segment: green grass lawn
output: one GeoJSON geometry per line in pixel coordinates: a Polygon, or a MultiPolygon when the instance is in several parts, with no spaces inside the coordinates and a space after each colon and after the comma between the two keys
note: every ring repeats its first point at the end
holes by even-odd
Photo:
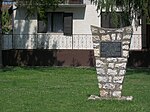
{"type": "Polygon", "coordinates": [[[150,112],[150,69],[143,70],[143,69],[138,70],[134,70],[128,69],[126,77],[123,88],[123,95],[128,96],[126,95],[131,95],[134,97],[133,101],[108,101],[104,100],[102,101],[98,101],[87,100],[89,95],[93,94],[94,95],[98,95],[99,93],[96,76],[96,72],[94,68],[68,68],[46,67],[45,68],[39,67],[34,67],[30,68],[26,67],[21,68],[17,67],[14,68],[11,67],[0,70],[0,112],[150,112]]]}

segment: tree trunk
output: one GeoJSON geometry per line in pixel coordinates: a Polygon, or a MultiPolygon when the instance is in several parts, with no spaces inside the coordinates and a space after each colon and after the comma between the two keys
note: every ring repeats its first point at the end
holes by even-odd
{"type": "Polygon", "coordinates": [[[1,68],[3,64],[2,63],[2,1],[4,0],[0,0],[0,68],[1,68]]]}

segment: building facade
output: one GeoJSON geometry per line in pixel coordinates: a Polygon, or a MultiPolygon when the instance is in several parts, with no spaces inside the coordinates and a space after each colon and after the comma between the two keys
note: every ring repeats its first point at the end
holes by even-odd
{"type": "MultiPolygon", "coordinates": [[[[64,0],[66,1],[59,5],[59,7],[54,11],[50,9],[47,9],[45,21],[35,13],[33,16],[27,19],[26,16],[26,8],[17,8],[19,9],[13,11],[13,35],[4,35],[3,39],[4,41],[3,49],[5,54],[9,54],[13,55],[12,61],[12,65],[45,65],[68,66],[94,66],[93,47],[92,39],[91,30],[90,26],[92,25],[100,27],[110,27],[112,22],[111,17],[106,17],[98,11],[95,11],[97,7],[90,2],[90,0],[64,0]]],[[[139,50],[140,52],[142,49],[142,23],[140,19],[132,22],[133,29],[133,33],[131,43],[131,51],[139,50]]],[[[4,61],[5,65],[9,65],[8,61],[4,61]]],[[[4,58],[10,58],[9,55],[4,58]]],[[[15,4],[13,8],[15,9],[15,4]]]]}

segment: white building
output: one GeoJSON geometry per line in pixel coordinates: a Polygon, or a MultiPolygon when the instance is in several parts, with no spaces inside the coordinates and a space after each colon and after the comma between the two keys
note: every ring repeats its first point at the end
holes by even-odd
{"type": "MultiPolygon", "coordinates": [[[[55,11],[48,9],[46,15],[47,13],[47,20],[46,24],[39,18],[37,14],[36,14],[29,19],[26,18],[26,12],[25,8],[19,8],[13,12],[13,33],[12,37],[8,36],[4,36],[4,50],[11,49],[32,49],[30,50],[37,49],[47,49],[51,50],[55,49],[60,50],[73,50],[93,50],[93,46],[91,32],[90,26],[93,25],[101,27],[107,25],[105,26],[109,27],[109,22],[111,22],[111,20],[110,19],[107,23],[108,19],[103,19],[102,15],[99,14],[101,13],[96,11],[96,6],[92,4],[91,4],[90,0],[66,0],[66,2],[62,4],[60,4],[58,8],[55,11]]],[[[137,24],[137,22],[133,21],[133,33],[131,43],[131,50],[141,50],[142,48],[142,41],[141,24],[137,24]]]]}
{"type": "MultiPolygon", "coordinates": [[[[92,45],[91,34],[90,25],[93,25],[101,27],[105,23],[108,28],[109,26],[108,24],[111,20],[108,22],[104,19],[100,19],[102,18],[99,12],[96,11],[96,6],[91,4],[90,0],[66,0],[66,4],[60,4],[58,8],[54,11],[48,9],[47,12],[47,23],[44,25],[42,21],[38,18],[37,14],[36,14],[32,17],[29,19],[26,18],[26,14],[25,9],[21,8],[14,10],[13,17],[14,18],[13,25],[13,39],[16,43],[12,46],[12,44],[5,46],[4,45],[4,49],[10,48],[13,47],[13,48],[18,49],[34,49],[38,48],[53,49],[93,49],[92,45]]],[[[135,22],[133,22],[133,28],[134,30],[131,45],[131,49],[133,50],[137,50],[142,49],[141,40],[141,26],[135,26],[135,22]]]]}

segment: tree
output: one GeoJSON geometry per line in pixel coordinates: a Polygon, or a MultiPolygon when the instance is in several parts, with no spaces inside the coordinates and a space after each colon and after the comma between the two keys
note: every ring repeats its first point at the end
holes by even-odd
{"type": "MultiPolygon", "coordinates": [[[[119,24],[116,18],[115,18],[117,13],[116,13],[118,8],[123,14],[122,18],[125,19],[127,18],[129,21],[130,25],[132,24],[132,20],[136,20],[135,21],[139,19],[142,19],[142,49],[150,49],[150,35],[149,31],[150,27],[150,0],[91,0],[93,4],[95,4],[97,6],[97,10],[100,10],[101,13],[102,9],[104,9],[106,14],[109,12],[111,12],[114,16],[113,18],[114,24],[119,24]]],[[[139,26],[137,25],[135,24],[135,26],[139,26]]]]}
{"type": "Polygon", "coordinates": [[[46,11],[46,9],[51,9],[55,10],[58,6],[58,4],[63,2],[63,0],[16,0],[16,5],[18,8],[21,7],[25,7],[27,10],[27,14],[26,12],[27,16],[28,17],[29,17],[37,13],[34,12],[36,12],[42,16],[46,11]]]}
{"type": "MultiPolygon", "coordinates": [[[[36,12],[42,15],[48,7],[49,8],[55,9],[58,5],[60,3],[64,1],[62,0],[14,0],[16,2],[16,6],[19,8],[20,7],[26,7],[27,11],[27,17],[29,17],[35,14],[35,12],[36,12]]],[[[2,59],[2,5],[3,1],[6,1],[4,0],[0,0],[0,68],[1,68],[3,64],[2,59]]],[[[13,0],[9,0],[12,1],[13,1],[13,0]]]]}
{"type": "Polygon", "coordinates": [[[8,10],[6,10],[2,12],[2,32],[3,34],[8,33],[10,33],[12,30],[12,23],[11,22],[12,18],[10,14],[9,15],[8,10]]]}
{"type": "Polygon", "coordinates": [[[132,20],[136,18],[137,17],[147,16],[146,17],[146,21],[149,25],[150,23],[150,0],[90,0],[97,6],[97,10],[98,10],[102,11],[100,10],[105,9],[106,13],[109,12],[117,13],[116,12],[117,7],[119,9],[126,14],[128,13],[129,15],[129,19],[132,20]]]}

